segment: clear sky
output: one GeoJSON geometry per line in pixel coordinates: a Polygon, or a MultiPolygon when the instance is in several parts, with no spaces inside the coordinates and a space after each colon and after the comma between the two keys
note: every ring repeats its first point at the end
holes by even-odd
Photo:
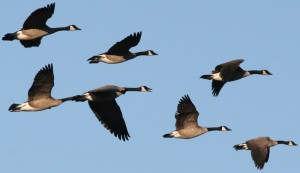
{"type": "MultiPolygon", "coordinates": [[[[0,173],[32,173],[36,172],[51,173],[74,173],[91,172],[122,173],[209,172],[235,172],[252,173],[256,171],[249,151],[235,151],[232,146],[259,136],[268,136],[276,140],[293,140],[300,145],[299,107],[300,85],[298,73],[300,61],[300,31],[299,12],[300,2],[295,0],[258,0],[246,1],[234,0],[218,1],[214,0],[168,1],[155,0],[147,1],[130,0],[124,1],[111,0],[107,1],[85,0],[87,1],[56,1],[55,13],[47,23],[51,27],[66,26],[73,23],[83,30],[71,32],[60,32],[43,38],[40,47],[26,49],[17,41],[0,41],[1,66],[0,145],[0,173]],[[92,89],[109,84],[129,87],[148,86],[154,90],[150,93],[129,92],[117,99],[127,125],[131,138],[126,142],[120,141],[108,132],[95,117],[87,103],[66,102],[58,107],[39,112],[28,112],[10,113],[7,108],[13,103],[21,103],[27,100],[27,93],[37,72],[48,63],[54,63],[55,85],[52,91],[52,97],[59,98],[80,94],[92,89]],[[193,139],[165,139],[161,136],[175,129],[175,113],[179,99],[187,93],[200,113],[199,124],[209,127],[225,125],[233,130],[230,132],[211,132],[193,139]],[[241,65],[245,70],[268,69],[274,76],[255,75],[238,81],[226,84],[217,98],[211,95],[211,82],[198,77],[212,71],[217,64],[240,58],[246,59],[241,65]],[[134,51],[153,50],[160,55],[148,57],[143,56],[121,64],[89,64],[86,60],[92,56],[107,51],[114,43],[137,31],[143,32],[140,44],[130,50],[134,51]]],[[[26,0],[28,1],[11,0],[3,2],[0,7],[1,37],[8,32],[14,32],[21,28],[26,18],[36,9],[48,5],[51,1],[26,0]]],[[[280,145],[271,149],[270,158],[263,171],[271,173],[282,172],[297,172],[300,168],[300,148],[280,145]]]]}

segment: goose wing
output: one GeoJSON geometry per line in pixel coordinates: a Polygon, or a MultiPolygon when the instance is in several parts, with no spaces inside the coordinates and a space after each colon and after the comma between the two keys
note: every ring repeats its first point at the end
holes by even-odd
{"type": "Polygon", "coordinates": [[[225,84],[226,82],[214,80],[212,80],[212,92],[213,96],[218,96],[220,91],[225,84]]]}
{"type": "Polygon", "coordinates": [[[175,115],[176,121],[176,128],[177,130],[182,129],[188,127],[194,126],[198,126],[197,119],[199,114],[194,105],[187,94],[180,99],[180,100],[177,107],[177,111],[175,115]]]}
{"type": "Polygon", "coordinates": [[[109,101],[89,101],[88,103],[90,107],[98,119],[104,126],[104,127],[121,140],[125,141],[126,139],[127,141],[130,136],[128,132],[126,125],[121,112],[120,108],[115,100],[111,100],[109,101]]]}
{"type": "Polygon", "coordinates": [[[53,4],[48,4],[46,7],[40,8],[31,13],[31,14],[26,20],[23,25],[23,29],[29,29],[42,27],[46,26],[46,23],[49,18],[51,18],[54,12],[55,7],[55,3],[51,3],[53,4]]]}
{"type": "Polygon", "coordinates": [[[269,159],[270,149],[268,146],[268,138],[262,137],[258,138],[256,138],[252,140],[247,141],[246,143],[248,147],[251,151],[251,155],[255,165],[258,169],[263,169],[264,165],[268,160],[269,159]]]}
{"type": "Polygon", "coordinates": [[[26,48],[31,47],[38,47],[40,45],[42,37],[39,38],[38,38],[31,40],[20,40],[21,44],[26,48]]]}
{"type": "Polygon", "coordinates": [[[232,74],[238,69],[240,65],[244,60],[242,59],[238,59],[236,60],[230,61],[216,66],[214,71],[213,72],[213,73],[217,73],[220,72],[220,76],[222,77],[223,81],[228,82],[231,77],[232,74]]]}
{"type": "Polygon", "coordinates": [[[128,36],[124,39],[122,41],[118,42],[111,47],[108,51],[108,53],[113,53],[128,52],[130,48],[134,47],[134,46],[138,45],[138,42],[139,44],[141,38],[142,32],[138,32],[133,34],[132,34],[128,36]]]}
{"type": "Polygon", "coordinates": [[[35,100],[45,98],[50,98],[51,96],[51,91],[54,85],[54,80],[53,65],[51,64],[49,64],[44,67],[37,73],[35,77],[32,85],[28,92],[28,100],[35,100]]]}

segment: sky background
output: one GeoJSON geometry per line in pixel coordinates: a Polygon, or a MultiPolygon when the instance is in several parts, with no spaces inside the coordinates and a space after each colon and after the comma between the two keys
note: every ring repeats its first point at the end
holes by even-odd
{"type": "MultiPolygon", "coordinates": [[[[234,0],[218,1],[214,0],[166,1],[157,0],[145,1],[131,0],[123,1],[119,0],[99,1],[94,0],[78,1],[57,1],[54,15],[46,23],[52,27],[66,26],[73,23],[83,30],[71,32],[59,32],[43,38],[39,48],[24,48],[19,41],[0,41],[1,66],[0,143],[0,172],[11,173],[33,173],[37,172],[50,173],[74,173],[91,172],[122,173],[205,172],[235,172],[252,173],[256,171],[249,151],[235,151],[232,146],[259,136],[268,136],[275,140],[293,140],[300,145],[299,124],[300,81],[297,75],[300,62],[300,21],[300,2],[295,0],[260,0],[244,1],[234,0]],[[108,132],[96,118],[86,102],[81,103],[67,102],[55,108],[39,112],[24,112],[10,113],[7,108],[13,103],[21,103],[27,100],[27,93],[37,72],[48,63],[54,63],[55,86],[52,91],[52,97],[61,98],[76,95],[107,84],[129,87],[148,86],[154,90],[150,93],[129,92],[117,99],[131,137],[127,142],[120,141],[108,132]],[[199,124],[208,127],[225,125],[233,130],[230,132],[211,132],[193,139],[164,139],[161,135],[175,130],[175,114],[179,98],[188,93],[199,113],[199,124]],[[255,75],[235,82],[226,84],[217,98],[211,95],[211,81],[200,79],[201,75],[210,73],[216,65],[235,59],[246,59],[240,66],[246,70],[267,69],[274,75],[270,76],[255,75]],[[89,64],[86,60],[92,56],[105,52],[114,44],[129,35],[139,31],[143,32],[140,44],[130,50],[134,52],[151,49],[160,55],[151,57],[143,56],[121,64],[89,64]]],[[[27,17],[35,10],[45,6],[53,1],[29,0],[25,1],[11,0],[3,3],[0,7],[1,35],[14,32],[21,28],[27,17]]],[[[271,173],[282,172],[297,172],[300,168],[300,148],[282,145],[271,148],[270,158],[263,171],[271,173]]]]}

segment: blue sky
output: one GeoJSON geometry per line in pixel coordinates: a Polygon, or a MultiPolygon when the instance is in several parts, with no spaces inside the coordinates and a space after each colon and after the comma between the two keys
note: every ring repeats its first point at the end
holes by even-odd
{"type": "MultiPolygon", "coordinates": [[[[0,172],[14,173],[18,172],[29,173],[35,172],[54,173],[109,172],[113,173],[122,172],[126,173],[139,172],[147,173],[158,172],[242,172],[248,173],[256,171],[249,151],[235,151],[231,146],[259,136],[268,136],[276,140],[292,140],[300,144],[299,130],[299,94],[300,83],[298,77],[300,34],[299,10],[300,2],[293,0],[281,1],[273,0],[241,2],[237,0],[219,1],[163,1],[155,0],[144,2],[135,0],[121,1],[93,1],[56,1],[55,13],[47,23],[51,27],[66,26],[73,23],[83,30],[74,32],[60,32],[42,39],[41,47],[25,49],[18,41],[8,42],[1,41],[1,68],[0,143],[0,172]],[[120,141],[109,133],[98,121],[86,103],[67,102],[60,106],[40,112],[28,112],[12,113],[8,111],[9,104],[25,102],[35,74],[48,63],[54,63],[55,85],[52,91],[52,97],[59,98],[75,95],[108,84],[132,87],[146,85],[154,90],[150,93],[127,93],[117,99],[131,136],[128,142],[120,141]],[[185,94],[189,95],[200,113],[199,124],[209,127],[225,125],[233,130],[229,132],[212,132],[190,140],[164,139],[162,135],[175,129],[175,120],[174,116],[179,99],[185,94]],[[211,72],[217,64],[240,58],[246,59],[241,65],[243,69],[268,69],[274,76],[253,76],[234,82],[226,84],[218,97],[213,97],[210,90],[212,82],[198,78],[202,75],[211,72]],[[143,32],[140,43],[131,51],[153,50],[160,55],[149,57],[143,56],[121,64],[88,64],[87,59],[94,55],[107,51],[113,44],[138,30],[143,32]]],[[[25,2],[10,0],[0,6],[1,34],[17,31],[31,12],[52,2],[29,0],[25,2]]],[[[299,168],[300,147],[279,146],[272,147],[269,162],[265,165],[264,172],[296,172],[299,168]]]]}

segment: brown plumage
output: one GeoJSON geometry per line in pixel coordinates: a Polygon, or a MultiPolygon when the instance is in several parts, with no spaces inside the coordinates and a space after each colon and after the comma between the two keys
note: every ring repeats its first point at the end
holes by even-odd
{"type": "Polygon", "coordinates": [[[188,139],[196,137],[205,133],[209,131],[228,131],[232,130],[225,126],[215,127],[203,127],[199,126],[197,121],[199,113],[188,95],[184,95],[180,100],[177,106],[177,111],[175,115],[176,120],[175,127],[176,125],[176,130],[170,133],[163,135],[164,138],[181,138],[188,139]]]}
{"type": "Polygon", "coordinates": [[[28,101],[21,104],[13,104],[9,107],[9,111],[13,112],[28,111],[39,111],[52,108],[59,105],[66,101],[74,100],[73,99],[73,97],[69,97],[61,99],[54,99],[51,95],[51,91],[54,85],[54,79],[53,66],[52,64],[48,64],[40,70],[39,71],[36,75],[32,84],[28,92],[28,101]]]}
{"type": "Polygon", "coordinates": [[[272,147],[279,144],[283,144],[291,146],[297,146],[297,144],[292,141],[275,141],[271,139],[268,137],[260,137],[253,139],[249,140],[242,144],[238,144],[233,146],[236,150],[251,150],[251,155],[255,165],[257,168],[258,169],[262,169],[264,168],[264,164],[268,162],[270,153],[270,147],[272,147]]]}
{"type": "Polygon", "coordinates": [[[244,60],[242,59],[236,59],[238,60],[234,60],[221,64],[217,65],[210,75],[203,75],[199,78],[210,80],[212,80],[212,92],[213,96],[218,96],[223,86],[228,82],[238,80],[253,74],[268,75],[273,75],[267,70],[250,70],[246,71],[241,68],[240,65],[244,60]]]}

